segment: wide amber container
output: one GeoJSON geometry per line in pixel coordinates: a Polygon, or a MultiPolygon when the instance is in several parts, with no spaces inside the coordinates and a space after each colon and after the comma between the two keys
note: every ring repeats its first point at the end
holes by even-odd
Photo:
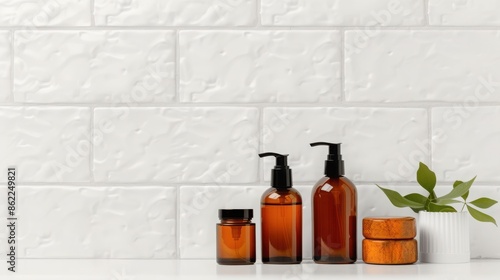
{"type": "Polygon", "coordinates": [[[362,243],[363,251],[363,262],[371,264],[410,264],[415,263],[418,259],[418,250],[417,242],[414,238],[416,235],[416,223],[414,218],[410,217],[368,217],[363,219],[363,235],[365,238],[362,243]]]}
{"type": "Polygon", "coordinates": [[[221,222],[217,224],[217,263],[223,265],[247,265],[254,264],[256,260],[255,247],[255,224],[251,222],[253,215],[253,209],[219,209],[219,218],[221,222]]]}

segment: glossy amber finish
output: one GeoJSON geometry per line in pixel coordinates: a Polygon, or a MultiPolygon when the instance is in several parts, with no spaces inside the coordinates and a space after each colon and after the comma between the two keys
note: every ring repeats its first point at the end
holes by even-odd
{"type": "Polygon", "coordinates": [[[313,189],[312,195],[313,225],[313,258],[316,263],[352,263],[356,261],[356,236],[357,194],[354,184],[348,179],[344,177],[332,178],[325,177],[320,179],[313,189]]]}
{"type": "Polygon", "coordinates": [[[237,219],[232,220],[222,220],[221,223],[217,224],[217,263],[228,265],[237,265],[254,264],[256,260],[255,247],[255,224],[248,221],[250,220],[237,219]]]}
{"type": "Polygon", "coordinates": [[[262,262],[272,264],[299,264],[302,260],[302,199],[297,190],[293,188],[283,189],[270,188],[263,194],[261,202],[262,228],[262,262]]]}

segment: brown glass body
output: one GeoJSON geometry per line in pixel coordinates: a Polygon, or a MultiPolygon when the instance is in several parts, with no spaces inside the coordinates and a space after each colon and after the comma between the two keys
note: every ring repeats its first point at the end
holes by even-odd
{"type": "Polygon", "coordinates": [[[333,178],[325,177],[317,182],[312,192],[313,239],[313,258],[316,263],[353,263],[357,260],[356,251],[356,226],[357,204],[357,193],[356,188],[350,180],[344,177],[333,178]]]}
{"type": "Polygon", "coordinates": [[[255,224],[250,222],[248,219],[229,219],[220,221],[222,222],[217,224],[217,263],[225,265],[241,265],[254,264],[256,260],[255,247],[255,224]]]}
{"type": "Polygon", "coordinates": [[[301,263],[302,259],[302,199],[298,191],[294,188],[282,189],[270,188],[263,194],[261,202],[262,240],[262,262],[270,264],[296,264],[301,263]]]}

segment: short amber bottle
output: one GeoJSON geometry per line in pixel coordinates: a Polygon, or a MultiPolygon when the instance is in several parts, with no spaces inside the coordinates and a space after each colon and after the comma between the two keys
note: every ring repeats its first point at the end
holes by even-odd
{"type": "Polygon", "coordinates": [[[315,185],[312,191],[313,233],[313,259],[316,263],[331,264],[341,264],[354,263],[357,259],[356,239],[357,201],[357,192],[356,188],[352,182],[344,176],[344,164],[340,152],[340,144],[319,142],[317,143],[312,143],[311,146],[325,145],[329,146],[330,151],[325,166],[325,177],[321,178],[315,185]]]}
{"type": "Polygon", "coordinates": [[[302,260],[302,199],[300,193],[292,187],[291,169],[287,165],[287,155],[282,155],[274,153],[265,153],[260,155],[261,157],[272,156],[276,156],[276,165],[273,170],[271,182],[271,188],[265,191],[261,199],[262,235],[262,262],[265,264],[299,264],[302,260]]]}
{"type": "Polygon", "coordinates": [[[255,247],[255,224],[250,222],[253,217],[253,209],[219,209],[219,218],[221,222],[217,224],[217,263],[223,265],[249,265],[254,264],[256,260],[255,247]]]}

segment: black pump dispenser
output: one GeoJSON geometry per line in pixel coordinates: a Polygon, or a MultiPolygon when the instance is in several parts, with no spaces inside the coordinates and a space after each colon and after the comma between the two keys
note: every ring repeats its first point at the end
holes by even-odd
{"type": "Polygon", "coordinates": [[[342,160],[341,149],[341,143],[340,143],[317,142],[309,144],[313,147],[322,145],[325,146],[329,146],[329,152],[327,160],[325,162],[325,176],[332,178],[336,178],[340,177],[344,175],[344,161],[342,160]]]}
{"type": "Polygon", "coordinates": [[[278,189],[284,189],[292,187],[292,170],[288,167],[287,160],[288,154],[281,154],[269,152],[267,153],[263,153],[259,154],[260,158],[264,157],[273,156],[276,158],[276,164],[272,170],[271,179],[271,186],[278,189]]]}

